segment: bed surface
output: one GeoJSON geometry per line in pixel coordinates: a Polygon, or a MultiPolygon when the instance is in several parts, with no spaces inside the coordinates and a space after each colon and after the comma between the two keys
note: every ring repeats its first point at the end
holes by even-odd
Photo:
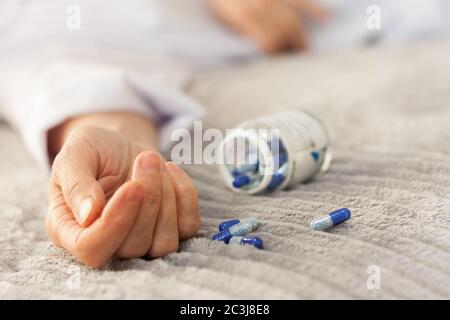
{"type": "Polygon", "coordinates": [[[329,173],[313,182],[270,195],[251,197],[232,193],[224,186],[215,167],[186,166],[186,170],[193,176],[201,194],[202,225],[198,238],[184,242],[179,252],[154,261],[134,260],[114,262],[103,270],[92,270],[81,265],[64,251],[53,247],[46,238],[43,221],[46,211],[46,179],[33,162],[18,137],[3,123],[0,127],[0,298],[191,298],[195,299],[240,298],[450,298],[450,40],[387,48],[367,49],[324,56],[279,58],[235,69],[222,70],[196,76],[187,91],[208,106],[205,127],[231,128],[243,120],[294,106],[309,110],[324,121],[333,140],[334,162],[329,173]],[[265,224],[257,233],[265,240],[266,250],[259,251],[252,248],[228,246],[208,240],[223,219],[256,216],[265,224]],[[311,231],[308,226],[312,218],[344,206],[353,210],[351,221],[326,233],[311,231]],[[367,282],[371,271],[380,269],[381,289],[368,290],[367,282]]]}

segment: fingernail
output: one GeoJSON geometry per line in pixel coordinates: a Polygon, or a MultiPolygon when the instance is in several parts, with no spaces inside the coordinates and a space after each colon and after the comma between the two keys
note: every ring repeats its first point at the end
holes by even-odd
{"type": "Polygon", "coordinates": [[[168,162],[167,161],[166,166],[169,172],[176,173],[174,174],[178,173],[182,173],[183,172],[182,170],[176,163],[172,162],[168,162]]]}
{"type": "Polygon", "coordinates": [[[79,209],[78,216],[79,222],[82,223],[86,220],[92,210],[94,202],[93,198],[91,197],[89,197],[82,201],[82,202],[79,209]]]}
{"type": "Polygon", "coordinates": [[[154,153],[148,152],[141,159],[140,164],[140,168],[146,171],[160,172],[161,168],[160,160],[158,154],[154,153]]]}

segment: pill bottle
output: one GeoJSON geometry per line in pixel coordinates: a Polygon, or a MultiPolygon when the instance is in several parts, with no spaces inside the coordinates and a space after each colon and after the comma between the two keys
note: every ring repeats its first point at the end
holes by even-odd
{"type": "Polygon", "coordinates": [[[317,175],[327,171],[331,163],[332,156],[329,137],[322,123],[316,118],[307,112],[297,109],[290,109],[286,111],[244,122],[227,134],[221,144],[218,155],[220,171],[227,185],[233,190],[240,193],[255,194],[285,189],[295,184],[310,181],[317,175]]]}

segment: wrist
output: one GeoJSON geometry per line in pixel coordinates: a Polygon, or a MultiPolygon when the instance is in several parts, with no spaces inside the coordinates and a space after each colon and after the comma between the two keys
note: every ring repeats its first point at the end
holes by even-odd
{"type": "Polygon", "coordinates": [[[128,112],[112,112],[108,113],[96,113],[83,115],[69,119],[60,125],[50,130],[48,134],[48,151],[52,160],[55,157],[64,144],[67,138],[73,130],[82,127],[96,127],[112,131],[123,135],[128,139],[133,142],[140,145],[145,149],[154,150],[158,150],[158,136],[156,127],[150,118],[140,114],[128,112]]]}

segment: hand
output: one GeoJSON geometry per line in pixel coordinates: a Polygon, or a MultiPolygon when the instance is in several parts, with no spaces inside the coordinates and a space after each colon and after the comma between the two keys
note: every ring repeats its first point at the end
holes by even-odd
{"type": "Polygon", "coordinates": [[[296,50],[305,50],[308,46],[308,36],[305,24],[301,16],[302,14],[316,22],[324,22],[328,15],[326,11],[312,0],[208,0],[212,10],[222,20],[231,27],[254,40],[262,49],[268,53],[276,53],[285,50],[293,49],[296,50]]]}
{"type": "Polygon", "coordinates": [[[194,236],[199,228],[200,220],[197,191],[189,178],[183,170],[173,163],[166,163],[158,153],[141,144],[133,142],[123,135],[111,130],[95,127],[79,127],[71,131],[54,162],[50,184],[49,209],[46,221],[46,228],[50,238],[57,246],[65,248],[84,263],[93,267],[100,267],[106,264],[111,257],[130,258],[146,256],[161,257],[177,250],[180,240],[194,236]]]}

